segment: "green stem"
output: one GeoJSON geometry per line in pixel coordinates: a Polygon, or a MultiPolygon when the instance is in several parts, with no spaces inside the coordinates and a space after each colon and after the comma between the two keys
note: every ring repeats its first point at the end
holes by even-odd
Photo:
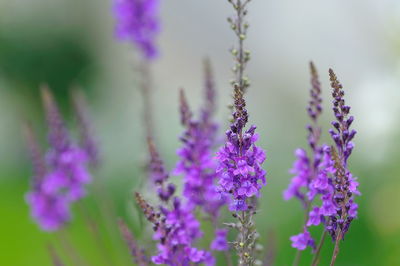
{"type": "Polygon", "coordinates": [[[312,261],[312,266],[314,266],[318,265],[319,261],[319,258],[322,247],[325,241],[325,239],[327,232],[325,229],[324,231],[319,242],[317,249],[312,261]]]}
{"type": "Polygon", "coordinates": [[[331,261],[330,266],[334,266],[336,260],[339,252],[339,249],[340,241],[342,237],[342,232],[343,231],[339,230],[339,234],[338,234],[336,239],[335,246],[332,257],[331,261]]]}

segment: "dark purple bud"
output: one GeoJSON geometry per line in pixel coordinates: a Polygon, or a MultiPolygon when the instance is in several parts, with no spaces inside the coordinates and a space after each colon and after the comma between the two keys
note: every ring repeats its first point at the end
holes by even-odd
{"type": "Polygon", "coordinates": [[[333,125],[331,126],[334,126],[338,131],[340,129],[340,125],[339,122],[335,121],[334,121],[330,123],[333,125]]]}
{"type": "Polygon", "coordinates": [[[354,117],[352,116],[350,116],[347,120],[346,122],[347,128],[351,128],[350,127],[354,120],[354,117]]]}

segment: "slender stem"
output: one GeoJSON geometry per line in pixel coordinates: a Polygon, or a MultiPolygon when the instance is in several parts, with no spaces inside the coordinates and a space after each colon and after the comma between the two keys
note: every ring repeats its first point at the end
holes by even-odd
{"type": "Polygon", "coordinates": [[[327,234],[327,232],[325,229],[321,237],[321,238],[317,247],[317,249],[312,261],[312,266],[314,266],[318,265],[319,261],[319,258],[322,247],[325,241],[325,238],[327,234]]]}
{"type": "Polygon", "coordinates": [[[301,250],[297,249],[297,250],[293,264],[293,266],[298,266],[301,258],[301,250]]]}
{"type": "Polygon", "coordinates": [[[80,201],[78,205],[80,211],[83,216],[88,228],[92,235],[103,257],[108,265],[113,265],[114,263],[102,236],[99,231],[99,227],[97,222],[93,218],[87,206],[84,202],[80,201]]]}
{"type": "Polygon", "coordinates": [[[142,115],[143,123],[145,130],[146,138],[153,137],[154,132],[153,115],[152,92],[152,88],[150,66],[147,61],[142,61],[140,65],[140,70],[141,78],[139,86],[142,95],[143,105],[142,115]]]}
{"type": "Polygon", "coordinates": [[[81,266],[86,266],[88,265],[84,260],[76,249],[70,241],[65,230],[66,229],[62,229],[57,232],[57,236],[61,245],[63,248],[67,253],[72,261],[74,261],[74,265],[81,266]]]}
{"type": "Polygon", "coordinates": [[[229,266],[233,266],[233,263],[231,255],[229,252],[230,251],[224,251],[224,254],[223,252],[227,265],[229,266]]]}
{"type": "Polygon", "coordinates": [[[340,230],[338,235],[337,236],[335,244],[335,247],[333,252],[332,259],[330,265],[330,266],[334,266],[336,260],[339,252],[339,249],[340,241],[342,237],[342,231],[340,230]]]}

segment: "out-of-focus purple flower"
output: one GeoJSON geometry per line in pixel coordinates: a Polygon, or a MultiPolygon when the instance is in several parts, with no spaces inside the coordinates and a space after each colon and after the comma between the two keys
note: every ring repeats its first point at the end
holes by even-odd
{"type": "Polygon", "coordinates": [[[151,59],[155,58],[158,54],[155,40],[159,32],[160,25],[159,24],[159,0],[114,0],[113,12],[116,20],[115,34],[118,39],[131,42],[140,50],[144,58],[151,59]]]}
{"type": "Polygon", "coordinates": [[[229,245],[227,239],[228,230],[226,229],[217,229],[215,233],[215,237],[211,245],[211,249],[220,251],[224,251],[229,249],[229,245]]]}
{"type": "Polygon", "coordinates": [[[181,111],[181,120],[186,129],[181,139],[184,146],[177,151],[180,158],[175,170],[175,174],[183,174],[184,178],[184,189],[183,193],[189,204],[200,207],[213,218],[217,219],[220,207],[225,203],[225,200],[218,191],[215,183],[216,179],[216,172],[215,174],[216,165],[212,156],[212,149],[215,144],[216,125],[209,121],[210,115],[206,115],[206,120],[202,119],[198,121],[193,119],[183,91],[182,89],[180,93],[181,111]]]}
{"type": "Polygon", "coordinates": [[[31,209],[30,213],[32,217],[39,225],[44,231],[55,231],[59,229],[66,223],[70,220],[70,201],[66,198],[64,196],[53,193],[48,193],[44,191],[40,188],[36,188],[36,189],[30,192],[26,195],[26,199],[31,209]]]}
{"type": "Polygon", "coordinates": [[[31,191],[27,193],[26,198],[27,203],[30,205],[30,212],[32,217],[44,231],[53,231],[57,230],[67,222],[70,218],[69,202],[63,195],[59,195],[55,193],[51,193],[45,189],[43,184],[48,178],[46,165],[42,154],[31,126],[24,127],[24,132],[33,165],[34,171],[32,181],[32,187],[31,191]]]}
{"type": "Polygon", "coordinates": [[[33,140],[33,134],[31,130],[27,137],[31,152],[35,170],[32,189],[26,196],[27,201],[31,209],[31,214],[43,230],[52,231],[60,229],[64,224],[70,220],[70,204],[86,195],[85,185],[92,180],[87,168],[88,154],[77,146],[73,145],[70,140],[62,119],[55,102],[50,92],[47,88],[43,88],[42,93],[47,119],[49,131],[48,137],[50,146],[45,158],[39,153],[38,145],[33,140]]]}
{"type": "Polygon", "coordinates": [[[216,135],[218,126],[213,120],[214,113],[216,109],[215,104],[215,90],[210,63],[206,60],[205,65],[204,104],[200,111],[200,115],[198,119],[194,119],[188,104],[183,90],[180,91],[180,111],[182,124],[185,128],[185,132],[181,138],[183,145],[177,152],[180,158],[175,169],[175,174],[182,174],[184,177],[184,185],[183,194],[187,200],[187,204],[191,205],[194,211],[197,206],[209,216],[215,228],[217,226],[220,208],[228,201],[226,197],[218,191],[217,186],[216,164],[212,157],[213,149],[216,145],[216,135]]]}
{"type": "Polygon", "coordinates": [[[220,178],[219,183],[221,191],[231,195],[231,202],[229,208],[232,211],[244,211],[248,209],[247,199],[255,196],[259,196],[259,192],[263,185],[266,185],[265,172],[261,166],[265,159],[265,152],[254,144],[259,137],[255,132],[256,126],[251,126],[247,131],[243,131],[248,119],[247,112],[245,108],[245,103],[242,90],[237,86],[235,89],[235,106],[236,110],[234,114],[234,121],[230,129],[226,133],[227,141],[217,154],[218,165],[217,172],[220,178]]]}
{"type": "Polygon", "coordinates": [[[46,188],[47,189],[53,190],[53,193],[59,193],[65,195],[70,201],[75,201],[85,196],[85,185],[91,181],[91,176],[87,168],[88,158],[88,154],[81,148],[71,143],[69,136],[55,101],[48,88],[43,87],[42,92],[43,100],[46,112],[49,134],[49,138],[50,148],[46,156],[48,166],[49,176],[43,181],[46,188]]]}
{"type": "Polygon", "coordinates": [[[292,242],[292,247],[293,247],[299,250],[303,250],[307,248],[309,246],[314,249],[315,249],[315,242],[311,237],[310,233],[305,229],[304,228],[304,232],[294,236],[290,237],[290,239],[292,242]]]}

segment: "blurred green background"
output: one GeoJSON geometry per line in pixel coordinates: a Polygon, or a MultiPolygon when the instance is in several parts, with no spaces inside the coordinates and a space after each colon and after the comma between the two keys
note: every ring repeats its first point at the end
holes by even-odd
{"type": "MultiPolygon", "coordinates": [[[[72,259],[64,252],[59,252],[68,265],[78,265],[75,260],[84,260],[90,265],[130,265],[128,250],[110,225],[110,215],[126,219],[137,237],[149,236],[150,230],[142,223],[132,200],[132,193],[143,181],[141,167],[145,153],[142,128],[140,120],[142,107],[134,68],[135,52],[130,45],[116,42],[113,37],[113,19],[110,12],[111,2],[101,0],[44,0],[26,1],[0,0],[0,265],[20,266],[52,265],[47,245],[74,254],[77,249],[81,258],[72,259]],[[103,158],[102,167],[94,173],[95,183],[90,189],[90,196],[74,209],[74,221],[62,232],[55,234],[42,233],[30,219],[24,197],[29,188],[31,168],[20,131],[22,121],[29,119],[45,144],[45,127],[38,89],[43,81],[50,85],[71,128],[76,128],[70,111],[69,87],[79,84],[86,90],[103,158]],[[87,224],[96,223],[100,236],[87,224]]],[[[359,214],[341,247],[337,265],[400,265],[400,163],[399,119],[400,109],[400,2],[395,0],[320,1],[316,0],[278,1],[257,0],[251,2],[249,19],[251,26],[247,44],[253,55],[248,71],[252,84],[247,96],[250,121],[258,126],[261,146],[267,150],[268,185],[263,191],[257,223],[263,245],[276,250],[275,265],[291,265],[295,252],[290,246],[289,236],[298,233],[302,217],[300,205],[294,199],[286,203],[281,196],[291,177],[288,173],[294,158],[293,149],[306,146],[305,125],[308,121],[305,110],[309,89],[308,61],[313,60],[319,69],[324,91],[323,128],[327,132],[331,118],[327,69],[334,68],[347,93],[346,99],[356,119],[354,125],[358,132],[354,153],[351,158],[350,169],[360,180],[359,214]]],[[[153,67],[156,91],[154,96],[158,144],[169,169],[173,169],[176,159],[175,151],[179,146],[178,137],[182,130],[179,124],[177,89],[182,86],[186,89],[191,105],[197,108],[201,100],[202,74],[202,60],[204,56],[210,57],[214,66],[218,86],[221,133],[225,130],[228,113],[226,106],[230,101],[231,58],[228,51],[235,39],[226,22],[226,17],[232,13],[229,4],[222,0],[184,1],[162,1],[163,30],[159,39],[161,56],[153,67]]],[[[321,265],[327,265],[333,246],[328,241],[323,250],[321,265]]],[[[309,265],[310,255],[305,251],[301,265],[309,265]]],[[[145,188],[144,195],[150,198],[152,192],[145,188]]],[[[152,247],[152,241],[144,241],[143,246],[152,247]]],[[[312,231],[316,239],[320,232],[312,231]]],[[[326,133],[323,138],[330,141],[326,133]]]]}

